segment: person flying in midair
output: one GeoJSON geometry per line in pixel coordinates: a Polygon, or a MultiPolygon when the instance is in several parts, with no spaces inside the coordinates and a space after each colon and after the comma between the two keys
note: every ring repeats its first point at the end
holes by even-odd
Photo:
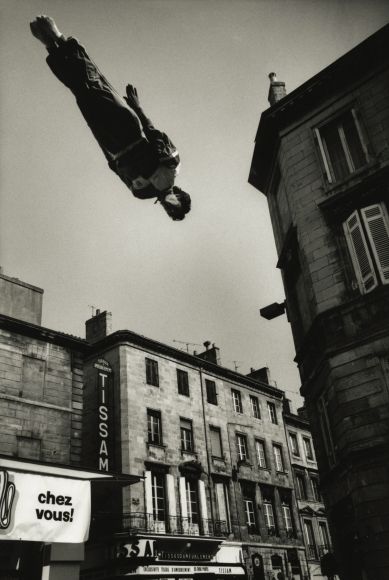
{"type": "Polygon", "coordinates": [[[65,38],[58,29],[53,19],[42,14],[30,23],[31,33],[44,44],[48,50],[47,63],[57,78],[71,90],[75,97],[79,108],[108,161],[109,166],[122,180],[136,197],[143,199],[156,198],[173,220],[182,220],[191,209],[191,197],[174,184],[180,165],[180,158],[177,150],[167,135],[156,129],[143,112],[136,88],[131,85],[126,86],[126,97],[122,98],[108,82],[88,55],[85,49],[76,39],[71,37],[65,38]]]}

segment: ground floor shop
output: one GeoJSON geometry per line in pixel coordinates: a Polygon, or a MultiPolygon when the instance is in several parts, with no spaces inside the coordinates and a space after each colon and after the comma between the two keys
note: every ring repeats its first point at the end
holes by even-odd
{"type": "Polygon", "coordinates": [[[242,549],[245,567],[249,580],[308,580],[310,579],[304,546],[298,546],[294,547],[282,545],[256,544],[243,544],[242,549]]]}

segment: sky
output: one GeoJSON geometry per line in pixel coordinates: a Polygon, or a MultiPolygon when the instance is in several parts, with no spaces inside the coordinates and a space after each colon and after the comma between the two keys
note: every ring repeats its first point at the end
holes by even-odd
{"type": "Polygon", "coordinates": [[[389,4],[383,0],[110,0],[0,0],[0,122],[2,138],[0,148],[0,264],[4,274],[44,288],[43,327],[85,337],[84,323],[95,308],[112,312],[114,330],[128,329],[177,348],[202,351],[206,339],[220,348],[221,364],[247,375],[251,368],[269,367],[272,380],[292,399],[294,410],[303,403],[297,394],[300,384],[291,332],[285,315],[269,322],[259,316],[259,307],[285,299],[265,196],[247,183],[259,116],[268,106],[269,73],[275,71],[289,93],[389,21],[389,4]],[[154,201],[137,200],[111,171],[76,106],[73,96],[51,73],[45,62],[45,48],[30,34],[29,23],[38,14],[52,15],[63,34],[77,37],[109,80],[123,94],[127,82],[137,86],[142,105],[156,126],[167,133],[178,148],[182,162],[178,185],[192,195],[192,210],[185,220],[174,223],[154,201]]]}

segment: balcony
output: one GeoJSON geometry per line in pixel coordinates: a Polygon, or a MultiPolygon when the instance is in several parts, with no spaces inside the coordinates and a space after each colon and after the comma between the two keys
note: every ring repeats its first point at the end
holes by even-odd
{"type": "Polygon", "coordinates": [[[306,547],[306,551],[307,559],[310,560],[316,560],[318,559],[318,555],[316,546],[313,544],[307,544],[306,547]]]}
{"type": "Polygon", "coordinates": [[[230,527],[227,521],[206,519],[199,518],[198,521],[194,521],[189,518],[184,518],[180,516],[167,516],[164,521],[155,519],[152,514],[140,512],[131,512],[115,515],[111,514],[100,513],[94,515],[92,529],[96,531],[111,529],[117,532],[127,532],[133,534],[150,534],[173,535],[203,536],[214,537],[227,537],[231,532],[230,527]]]}

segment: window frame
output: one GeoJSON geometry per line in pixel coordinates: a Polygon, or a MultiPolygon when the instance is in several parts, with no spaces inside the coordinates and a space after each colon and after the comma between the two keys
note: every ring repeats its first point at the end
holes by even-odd
{"type": "Polygon", "coordinates": [[[364,167],[370,162],[370,158],[367,140],[365,133],[359,120],[359,115],[355,107],[349,105],[321,123],[317,126],[313,128],[314,134],[318,147],[320,153],[320,157],[326,178],[329,185],[340,183],[351,176],[364,167]],[[329,148],[324,135],[324,130],[329,128],[334,125],[337,132],[344,160],[348,170],[348,174],[343,174],[337,177],[333,165],[329,148]],[[344,130],[344,120],[342,124],[342,121],[348,113],[351,117],[359,140],[359,145],[364,157],[364,162],[356,168],[351,151],[350,144],[344,130]]]}
{"type": "Polygon", "coordinates": [[[206,393],[207,403],[212,404],[216,406],[218,405],[216,382],[213,380],[209,379],[205,379],[206,393]]]}
{"type": "Polygon", "coordinates": [[[152,497],[153,517],[154,521],[162,522],[166,522],[167,509],[165,476],[163,473],[155,472],[151,471],[151,493],[152,497]],[[159,503],[162,499],[163,505],[163,509],[159,508],[159,503]],[[158,490],[162,490],[162,495],[158,495],[158,490]],[[163,511],[163,518],[160,517],[163,511]]]}
{"type": "Polygon", "coordinates": [[[304,473],[296,472],[295,476],[296,482],[296,490],[297,498],[301,500],[307,500],[308,498],[306,481],[304,473]],[[300,484],[301,481],[301,486],[300,484]]]}
{"type": "Polygon", "coordinates": [[[221,431],[220,427],[219,427],[211,425],[209,426],[210,432],[211,447],[212,457],[219,459],[223,459],[224,456],[223,451],[222,440],[221,431]],[[220,449],[220,455],[215,454],[214,451],[213,440],[212,433],[217,434],[218,438],[218,441],[220,449]]]}
{"type": "Polygon", "coordinates": [[[256,419],[261,419],[261,415],[259,401],[258,397],[250,394],[249,396],[251,411],[252,417],[256,419]]]}
{"type": "Polygon", "coordinates": [[[284,459],[283,448],[281,444],[277,443],[273,443],[273,450],[274,462],[276,469],[277,473],[285,473],[285,463],[284,459]]]}
{"type": "Polygon", "coordinates": [[[240,391],[236,389],[231,389],[231,393],[233,405],[234,412],[238,414],[243,414],[242,396],[240,391]]]}
{"type": "Polygon", "coordinates": [[[271,423],[277,425],[278,425],[276,407],[275,403],[271,401],[267,401],[267,403],[268,415],[271,423]]]}
{"type": "Polygon", "coordinates": [[[162,414],[160,410],[152,409],[147,407],[147,432],[148,434],[147,441],[149,445],[163,446],[163,441],[162,418],[162,414]],[[155,418],[157,421],[157,437],[158,441],[155,440],[154,429],[153,427],[155,418]]]}
{"type": "Polygon", "coordinates": [[[146,384],[153,386],[159,387],[159,368],[158,361],[154,359],[148,358],[150,357],[145,357],[146,373],[146,384]]]}
{"type": "Polygon", "coordinates": [[[256,438],[255,441],[255,447],[258,465],[259,468],[264,469],[268,469],[268,465],[266,449],[265,441],[261,439],[256,438]],[[261,455],[258,451],[258,450],[259,445],[261,448],[263,457],[263,461],[262,462],[261,455]],[[263,465],[260,464],[263,462],[263,465]]]}
{"type": "Polygon", "coordinates": [[[176,370],[177,378],[177,386],[178,394],[179,394],[183,396],[190,397],[189,379],[189,375],[188,372],[182,369],[177,368],[176,370]]]}
{"type": "Polygon", "coordinates": [[[194,453],[194,442],[193,425],[193,421],[184,417],[180,417],[180,434],[181,448],[181,452],[188,453],[194,453]],[[183,425],[187,424],[188,426],[183,425]]]}
{"type": "Polygon", "coordinates": [[[315,458],[313,449],[313,445],[312,441],[309,437],[303,436],[304,452],[305,452],[306,460],[310,462],[314,462],[315,458]]]}
{"type": "Polygon", "coordinates": [[[248,446],[247,439],[247,435],[242,433],[236,433],[236,440],[237,452],[238,460],[242,462],[248,462],[249,458],[248,446]],[[243,458],[241,452],[241,451],[242,447],[244,449],[243,458]],[[240,445],[239,441],[243,442],[242,446],[240,445]]]}
{"type": "Polygon", "coordinates": [[[289,431],[288,431],[291,453],[296,457],[300,457],[300,452],[297,433],[289,431]],[[295,443],[295,448],[294,450],[293,440],[295,443]]]}

